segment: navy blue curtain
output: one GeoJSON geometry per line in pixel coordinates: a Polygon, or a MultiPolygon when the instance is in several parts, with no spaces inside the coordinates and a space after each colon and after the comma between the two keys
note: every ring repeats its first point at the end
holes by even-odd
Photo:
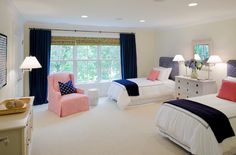
{"type": "Polygon", "coordinates": [[[135,78],[137,78],[137,62],[136,49],[135,34],[131,34],[121,33],[120,36],[120,40],[121,58],[121,65],[122,79],[135,78]]]}
{"type": "Polygon", "coordinates": [[[51,38],[51,31],[49,30],[31,29],[30,32],[30,54],[31,56],[35,56],[39,62],[42,66],[42,68],[38,69],[33,69],[29,74],[29,82],[30,96],[35,96],[34,105],[38,105],[42,104],[47,103],[47,89],[48,85],[47,81],[47,77],[49,73],[50,61],[51,38]]]}

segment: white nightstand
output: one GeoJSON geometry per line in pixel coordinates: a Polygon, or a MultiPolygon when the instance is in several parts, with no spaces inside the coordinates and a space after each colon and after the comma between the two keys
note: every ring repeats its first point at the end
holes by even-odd
{"type": "Polygon", "coordinates": [[[98,102],[98,96],[99,98],[98,89],[94,88],[90,89],[88,89],[88,93],[89,101],[90,106],[96,106],[98,102]]]}
{"type": "Polygon", "coordinates": [[[175,78],[175,82],[176,98],[179,99],[188,98],[197,96],[201,96],[209,94],[212,94],[217,92],[217,88],[216,81],[212,80],[201,80],[193,79],[189,77],[181,76],[176,76],[175,78]]]}
{"type": "Polygon", "coordinates": [[[30,99],[29,106],[27,111],[23,113],[15,114],[0,116],[0,154],[3,155],[30,155],[31,153],[31,143],[32,139],[33,121],[33,109],[32,105],[34,100],[34,97],[30,97],[30,99]]]}

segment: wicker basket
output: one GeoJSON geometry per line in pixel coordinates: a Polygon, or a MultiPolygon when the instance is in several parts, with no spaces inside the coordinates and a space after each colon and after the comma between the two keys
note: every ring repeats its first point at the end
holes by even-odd
{"type": "Polygon", "coordinates": [[[4,101],[0,103],[0,115],[7,115],[11,114],[22,113],[26,111],[27,111],[28,107],[28,105],[30,102],[30,98],[20,98],[18,99],[10,99],[4,100],[4,101]],[[14,102],[16,101],[21,102],[24,104],[20,107],[16,107],[8,109],[6,105],[10,102],[14,102]]]}

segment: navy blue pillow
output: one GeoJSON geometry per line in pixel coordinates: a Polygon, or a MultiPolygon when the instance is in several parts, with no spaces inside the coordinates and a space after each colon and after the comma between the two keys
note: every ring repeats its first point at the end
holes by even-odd
{"type": "Polygon", "coordinates": [[[73,85],[72,81],[70,79],[69,81],[65,83],[59,82],[57,83],[59,83],[59,87],[61,94],[61,95],[65,95],[73,93],[76,93],[76,90],[74,86],[73,85]]]}

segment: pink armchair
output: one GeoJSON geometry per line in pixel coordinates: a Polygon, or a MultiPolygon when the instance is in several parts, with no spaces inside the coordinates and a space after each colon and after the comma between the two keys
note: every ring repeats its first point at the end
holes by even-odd
{"type": "Polygon", "coordinates": [[[61,94],[59,90],[59,86],[58,81],[63,82],[67,82],[70,80],[72,80],[74,86],[74,78],[73,74],[67,73],[56,73],[48,76],[48,109],[53,112],[55,112],[58,116],[62,117],[67,116],[71,114],[83,111],[85,111],[89,110],[88,97],[85,95],[83,90],[76,88],[77,92],[77,93],[70,94],[61,96],[61,94]]]}

